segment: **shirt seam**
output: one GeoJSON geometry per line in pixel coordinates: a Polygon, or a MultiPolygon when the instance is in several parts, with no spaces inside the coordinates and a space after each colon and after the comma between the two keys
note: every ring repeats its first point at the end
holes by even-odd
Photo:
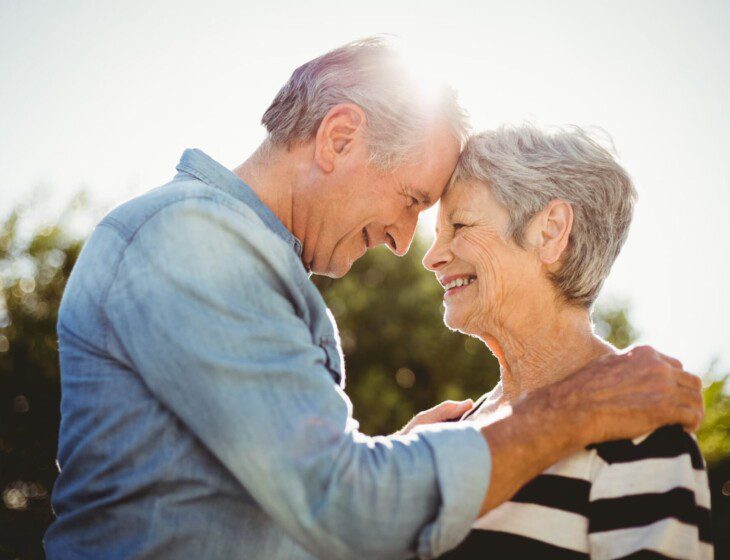
{"type": "Polygon", "coordinates": [[[114,217],[115,216],[108,215],[100,222],[99,226],[109,226],[116,231],[125,242],[133,235],[133,230],[125,224],[114,217]]]}
{"type": "MultiPolygon", "coordinates": [[[[200,179],[209,186],[215,187],[217,181],[205,172],[187,163],[181,162],[177,166],[178,170],[184,171],[200,179]]],[[[297,240],[295,236],[290,232],[288,232],[290,239],[285,239],[277,232],[272,229],[259,214],[255,209],[242,200],[240,202],[247,205],[257,216],[264,226],[277,236],[287,243],[293,246],[296,244],[297,240]]],[[[282,225],[283,229],[286,230],[286,228],[282,225]]],[[[246,185],[249,189],[251,188],[247,185],[246,185]]]]}

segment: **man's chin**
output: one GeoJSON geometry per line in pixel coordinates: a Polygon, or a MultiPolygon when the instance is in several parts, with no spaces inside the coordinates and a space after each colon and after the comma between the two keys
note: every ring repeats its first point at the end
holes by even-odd
{"type": "Polygon", "coordinates": [[[348,273],[352,266],[353,262],[344,263],[340,262],[331,262],[325,267],[320,268],[315,265],[312,266],[311,272],[317,275],[329,277],[335,279],[343,277],[348,273]]]}
{"type": "Polygon", "coordinates": [[[348,263],[343,263],[341,266],[333,268],[328,275],[332,278],[340,278],[345,276],[351,269],[353,263],[352,262],[348,263]]]}

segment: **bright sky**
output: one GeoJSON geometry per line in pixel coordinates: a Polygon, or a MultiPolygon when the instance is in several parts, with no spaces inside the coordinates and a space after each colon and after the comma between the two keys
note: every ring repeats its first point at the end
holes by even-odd
{"type": "Polygon", "coordinates": [[[689,368],[702,373],[717,358],[716,372],[730,372],[730,238],[723,225],[730,206],[730,63],[730,4],[726,1],[553,1],[548,2],[460,1],[277,2],[128,0],[124,2],[0,0],[0,213],[42,185],[51,204],[59,205],[83,186],[108,207],[170,179],[183,148],[199,147],[230,168],[243,161],[264,136],[258,119],[295,66],[351,39],[379,33],[393,33],[422,55],[429,68],[442,68],[459,91],[476,130],[526,118],[542,124],[600,125],[612,135],[622,162],[634,178],[641,195],[631,234],[605,288],[603,297],[627,299],[643,339],[682,359],[689,368]]]}

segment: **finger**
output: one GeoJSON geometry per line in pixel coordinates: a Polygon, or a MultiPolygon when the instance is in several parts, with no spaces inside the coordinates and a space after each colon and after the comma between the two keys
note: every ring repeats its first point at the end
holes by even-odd
{"type": "Polygon", "coordinates": [[[473,405],[473,401],[470,399],[463,401],[447,401],[443,403],[438,411],[442,419],[452,419],[461,417],[466,411],[471,409],[473,405]]]}
{"type": "Polygon", "coordinates": [[[694,389],[683,386],[678,387],[679,402],[681,406],[693,407],[698,411],[703,411],[704,405],[701,392],[694,389]]]}
{"type": "Polygon", "coordinates": [[[699,428],[704,418],[704,406],[702,400],[701,394],[694,390],[684,387],[680,387],[677,396],[677,405],[672,408],[670,415],[666,423],[676,424],[677,423],[681,424],[688,433],[696,432],[699,428]]]}
{"type": "Polygon", "coordinates": [[[678,407],[676,411],[676,417],[673,423],[679,423],[687,433],[695,433],[701,425],[704,418],[703,414],[697,412],[696,408],[690,407],[678,407]]]}
{"type": "Polygon", "coordinates": [[[702,390],[702,381],[700,377],[694,374],[679,369],[674,372],[676,381],[678,385],[692,389],[698,392],[702,390]]]}
{"type": "Polygon", "coordinates": [[[430,408],[419,413],[419,414],[427,416],[435,416],[437,417],[443,415],[444,411],[450,407],[458,401],[454,401],[448,400],[439,403],[430,408]]]}
{"type": "Polygon", "coordinates": [[[681,362],[677,359],[657,351],[656,352],[659,357],[664,361],[668,363],[673,367],[677,369],[682,370],[683,366],[681,362]]]}
{"type": "Polygon", "coordinates": [[[472,399],[466,399],[468,400],[458,401],[450,400],[444,401],[435,407],[433,408],[453,409],[462,408],[465,406],[469,406],[473,405],[472,399]]]}

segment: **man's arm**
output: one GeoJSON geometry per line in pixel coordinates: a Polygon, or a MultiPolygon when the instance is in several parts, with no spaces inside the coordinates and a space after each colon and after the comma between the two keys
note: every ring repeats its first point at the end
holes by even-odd
{"type": "Polygon", "coordinates": [[[326,355],[303,318],[307,311],[296,278],[304,279],[286,245],[256,223],[233,210],[207,200],[187,200],[161,210],[131,237],[103,308],[110,324],[109,352],[142,378],[151,392],[228,471],[286,534],[320,558],[373,558],[434,557],[459,543],[476,517],[489,477],[489,451],[475,426],[434,426],[428,431],[401,437],[371,438],[357,432],[350,402],[327,370],[326,355]]]}
{"type": "Polygon", "coordinates": [[[617,439],[632,439],[667,424],[681,424],[688,430],[696,430],[703,419],[703,409],[700,378],[682,370],[680,363],[657,352],[650,347],[640,346],[624,354],[601,358],[561,381],[532,393],[514,406],[510,414],[485,420],[481,430],[489,445],[492,458],[492,469],[489,489],[482,505],[480,516],[512,497],[518,489],[558,460],[590,444],[617,439]]]}

